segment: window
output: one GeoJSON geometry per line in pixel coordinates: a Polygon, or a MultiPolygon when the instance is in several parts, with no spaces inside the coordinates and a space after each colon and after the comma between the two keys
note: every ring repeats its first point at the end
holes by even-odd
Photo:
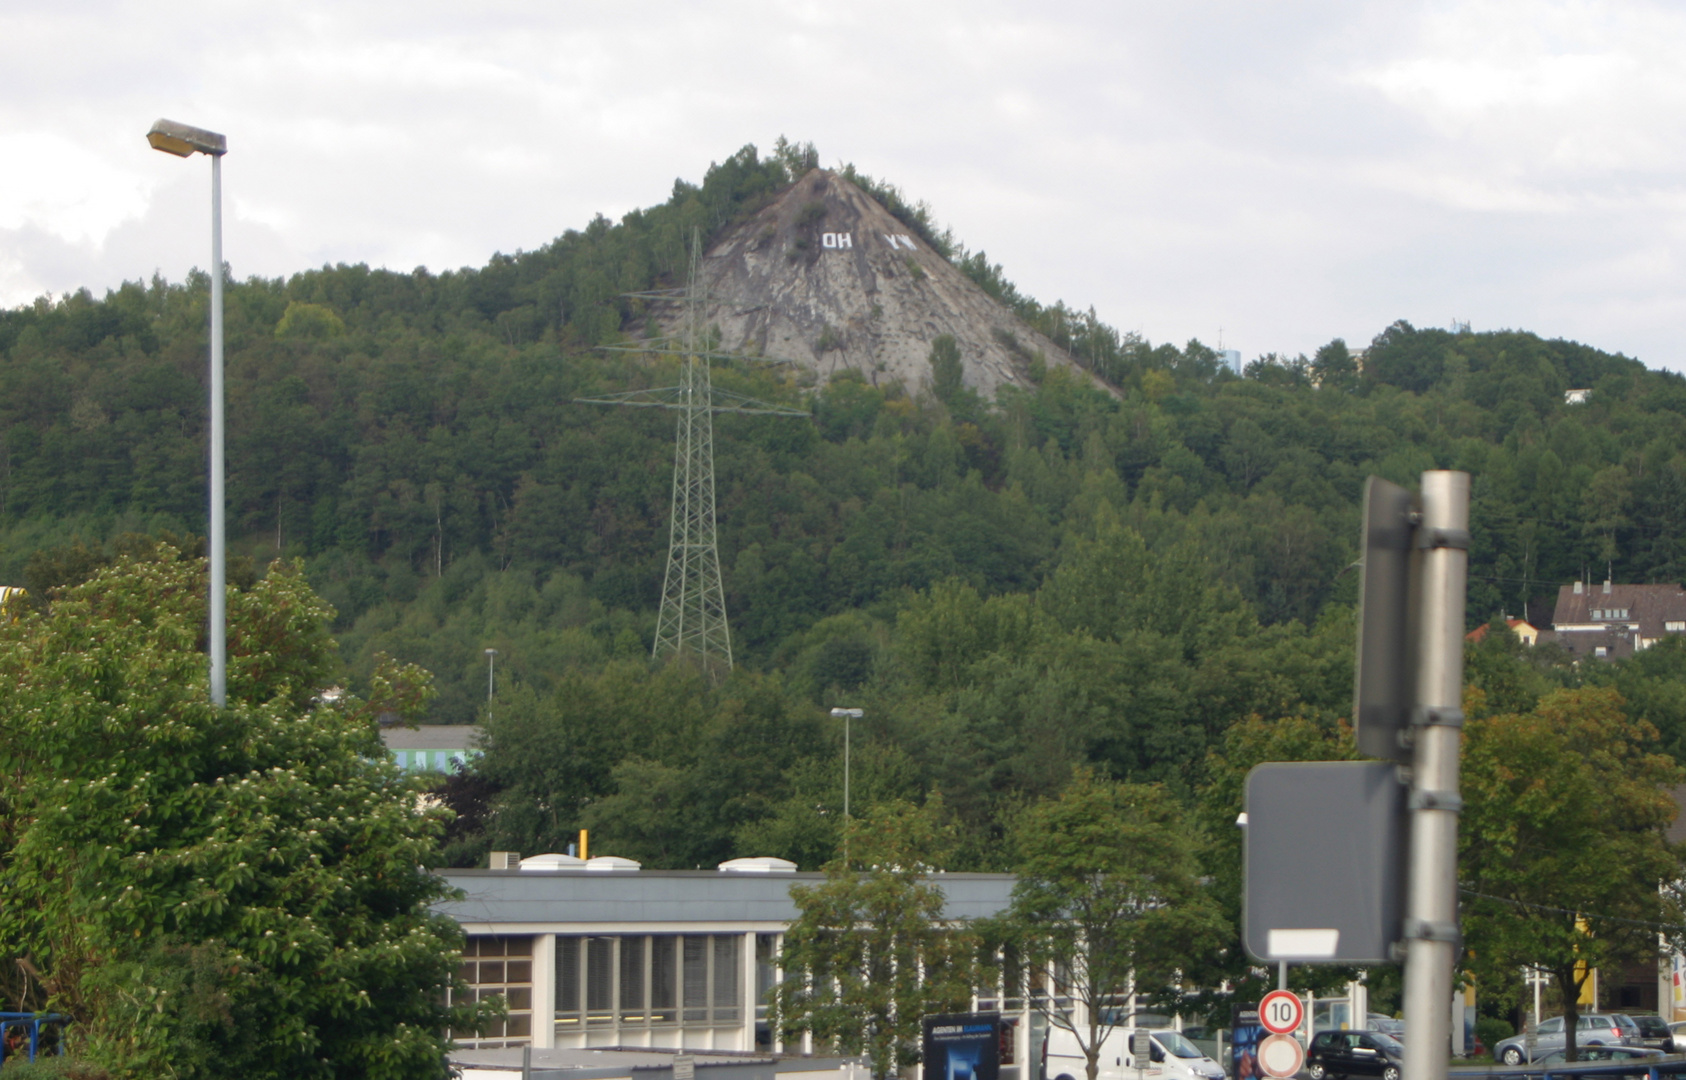
{"type": "Polygon", "coordinates": [[[1563,1019],[1560,1017],[1550,1019],[1543,1022],[1537,1027],[1537,1034],[1554,1034],[1561,1033],[1563,1029],[1563,1019]]]}
{"type": "Polygon", "coordinates": [[[1676,632],[1686,632],[1686,620],[1672,620],[1664,622],[1664,627],[1665,631],[1676,632]]]}
{"type": "MultiPolygon", "coordinates": [[[[643,1028],[679,1024],[701,1025],[736,1022],[742,1014],[743,935],[669,935],[560,936],[556,939],[555,1022],[558,1036],[587,1027],[643,1028]]],[[[770,993],[776,959],[776,935],[757,935],[757,988],[770,993]]]]}
{"type": "Polygon", "coordinates": [[[558,1018],[573,1026],[579,1023],[581,1007],[580,994],[580,939],[576,937],[558,937],[556,942],[555,965],[555,1005],[558,1018]]]}
{"type": "Polygon", "coordinates": [[[718,936],[713,938],[713,1019],[718,1020],[736,1020],[739,1014],[738,1008],[740,988],[739,971],[740,939],[732,936],[718,936]]]}
{"type": "Polygon", "coordinates": [[[658,935],[651,938],[651,998],[650,1002],[651,1022],[655,1024],[671,1024],[677,1022],[677,984],[678,970],[677,937],[673,935],[658,935]]]}
{"type": "Polygon", "coordinates": [[[604,936],[586,939],[587,952],[586,963],[586,1023],[591,1024],[605,1024],[613,1021],[613,955],[616,938],[604,936]]]}
{"type": "Polygon", "coordinates": [[[641,937],[622,937],[619,943],[619,993],[622,1023],[643,1023],[645,1019],[645,939],[641,937]]]}
{"type": "Polygon", "coordinates": [[[530,1039],[532,998],[532,938],[523,936],[486,936],[469,938],[465,944],[460,974],[468,985],[468,1000],[482,1000],[501,996],[507,1005],[507,1017],[481,1034],[463,1033],[454,1037],[468,1045],[493,1048],[525,1045],[530,1039]]]}
{"type": "Polygon", "coordinates": [[[757,1019],[765,1019],[776,984],[777,960],[778,948],[776,934],[757,934],[755,946],[755,1007],[757,1019]]]}
{"type": "Polygon", "coordinates": [[[682,999],[683,1019],[687,1021],[703,1021],[707,1019],[707,967],[709,938],[705,936],[684,936],[683,941],[683,962],[682,999]]]}
{"type": "Polygon", "coordinates": [[[1603,646],[1596,646],[1594,651],[1595,653],[1595,657],[1602,658],[1607,657],[1608,653],[1607,647],[1603,646]]]}

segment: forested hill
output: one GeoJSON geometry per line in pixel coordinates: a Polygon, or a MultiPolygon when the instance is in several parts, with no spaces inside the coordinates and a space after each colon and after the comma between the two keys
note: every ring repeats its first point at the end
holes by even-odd
{"type": "MultiPolygon", "coordinates": [[[[759,370],[722,368],[718,382],[811,409],[812,419],[721,417],[716,432],[721,554],[741,678],[711,698],[644,673],[664,560],[672,446],[670,415],[575,404],[575,398],[671,381],[658,364],[594,349],[643,327],[646,313],[622,293],[678,283],[692,226],[713,237],[763,206],[813,162],[812,150],[783,145],[769,158],[748,147],[658,205],[470,270],[402,273],[342,265],[228,288],[229,497],[234,549],[260,567],[277,554],[298,558],[339,613],[336,631],[354,679],[383,651],[431,668],[440,683],[432,720],[470,722],[485,708],[485,647],[498,647],[501,723],[572,709],[606,717],[663,714],[693,744],[721,715],[779,717],[766,804],[726,812],[698,858],[767,823],[832,737],[806,709],[844,699],[870,703],[861,791],[942,790],[977,822],[1088,761],[1121,775],[1189,784],[1238,718],[1298,714],[1332,725],[1350,695],[1352,570],[1362,479],[1372,472],[1406,484],[1427,467],[1468,469],[1475,477],[1471,620],[1524,612],[1543,620],[1557,586],[1584,572],[1633,582],[1686,577],[1686,380],[1590,347],[1521,333],[1383,327],[1358,360],[1337,340],[1308,358],[1261,357],[1236,378],[1201,344],[1153,346],[1063,305],[1043,306],[1019,294],[983,253],[966,251],[890,187],[844,170],[992,294],[1122,392],[1118,398],[1056,371],[988,403],[939,378],[935,392],[844,377],[818,387],[759,370]],[[1591,388],[1586,404],[1565,405],[1568,388],[1591,388]]],[[[98,300],[85,292],[0,313],[0,578],[42,590],[74,562],[65,546],[107,547],[124,532],[202,532],[207,278],[128,284],[98,300]]],[[[573,801],[551,806],[544,828],[574,828],[580,807],[613,795],[627,760],[679,771],[637,781],[651,791],[685,772],[685,740],[619,744],[606,728],[567,747],[573,801]]]]}

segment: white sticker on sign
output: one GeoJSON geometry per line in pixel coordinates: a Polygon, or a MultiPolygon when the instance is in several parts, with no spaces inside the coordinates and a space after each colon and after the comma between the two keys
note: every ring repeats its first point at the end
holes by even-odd
{"type": "Polygon", "coordinates": [[[1271,958],[1299,958],[1332,957],[1337,953],[1340,930],[1320,928],[1316,929],[1271,929],[1268,933],[1267,949],[1271,958]]]}

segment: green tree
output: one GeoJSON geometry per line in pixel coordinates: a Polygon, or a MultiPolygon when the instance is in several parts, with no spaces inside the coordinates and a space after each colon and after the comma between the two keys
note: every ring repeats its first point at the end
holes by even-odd
{"type": "Polygon", "coordinates": [[[420,672],[382,669],[367,699],[323,697],[335,664],[327,610],[305,585],[299,567],[279,563],[248,591],[230,590],[229,706],[210,705],[202,651],[205,566],[162,546],[145,561],[123,556],[57,596],[48,613],[25,611],[0,626],[0,940],[31,975],[17,1003],[69,1012],[78,1053],[123,1077],[437,1077],[447,1028],[473,1028],[476,1007],[443,1005],[462,937],[451,921],[428,911],[445,887],[422,867],[433,857],[441,822],[416,808],[416,789],[385,759],[374,717],[378,711],[415,709],[426,691],[420,672]]]}
{"type": "Polygon", "coordinates": [[[943,334],[933,340],[929,360],[931,368],[931,385],[933,393],[941,402],[952,403],[961,392],[964,367],[957,342],[953,335],[943,334]]]}
{"type": "Polygon", "coordinates": [[[1676,813],[1670,790],[1686,777],[1679,765],[1653,750],[1657,736],[1651,724],[1627,719],[1621,697],[1611,689],[1589,688],[1548,693],[1532,712],[1478,718],[1465,728],[1462,789],[1465,800],[1460,836],[1460,878],[1465,889],[1463,924],[1472,964],[1481,986],[1500,993],[1516,984],[1516,969],[1527,965],[1549,972],[1562,990],[1568,1058],[1575,1060],[1579,991],[1594,969],[1613,969],[1655,949],[1660,924],[1678,925],[1677,900],[1659,892],[1659,884],[1682,879],[1681,855],[1664,833],[1676,813]]]}
{"type": "Polygon", "coordinates": [[[800,913],[787,932],[781,962],[787,974],[775,993],[775,1021],[790,1038],[804,1031],[843,1054],[866,1054],[876,1078],[884,1080],[919,1060],[922,1016],[962,1010],[969,1002],[974,983],[976,940],[967,927],[953,925],[944,914],[944,893],[932,876],[934,859],[952,843],[940,799],[934,796],[923,808],[906,803],[884,803],[847,832],[847,852],[826,865],[826,881],[814,886],[793,886],[790,893],[800,913]]]}
{"type": "Polygon", "coordinates": [[[1336,338],[1317,350],[1312,360],[1310,370],[1320,388],[1350,390],[1356,385],[1358,376],[1357,364],[1344,339],[1336,338]]]}
{"type": "Polygon", "coordinates": [[[1051,1024],[1071,1033],[1086,1057],[1087,1080],[1096,1080],[1101,1044],[1122,1021],[1127,998],[1134,993],[1151,1002],[1178,998],[1185,972],[1222,944],[1224,926],[1219,907],[1199,878],[1195,837],[1180,806],[1161,787],[1110,782],[1080,768],[1060,796],[1034,804],[1017,822],[1014,832],[1019,877],[1009,911],[995,928],[999,937],[1015,946],[1024,963],[1054,973],[1052,991],[1032,998],[1051,1024]]]}

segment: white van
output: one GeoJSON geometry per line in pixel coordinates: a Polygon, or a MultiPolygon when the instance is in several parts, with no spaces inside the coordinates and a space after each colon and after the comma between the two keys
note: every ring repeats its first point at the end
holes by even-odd
{"type": "MultiPolygon", "coordinates": [[[[1179,1032],[1168,1028],[1145,1029],[1151,1038],[1151,1060],[1141,1062],[1140,1072],[1131,1051],[1132,1037],[1138,1030],[1120,1026],[1113,1029],[1103,1041],[1098,1061],[1098,1080],[1178,1080],[1223,1080],[1224,1072],[1220,1064],[1207,1056],[1179,1032]]],[[[1051,1025],[1047,1031],[1045,1073],[1046,1080],[1086,1080],[1087,1061],[1075,1037],[1067,1031],[1051,1025]]]]}

